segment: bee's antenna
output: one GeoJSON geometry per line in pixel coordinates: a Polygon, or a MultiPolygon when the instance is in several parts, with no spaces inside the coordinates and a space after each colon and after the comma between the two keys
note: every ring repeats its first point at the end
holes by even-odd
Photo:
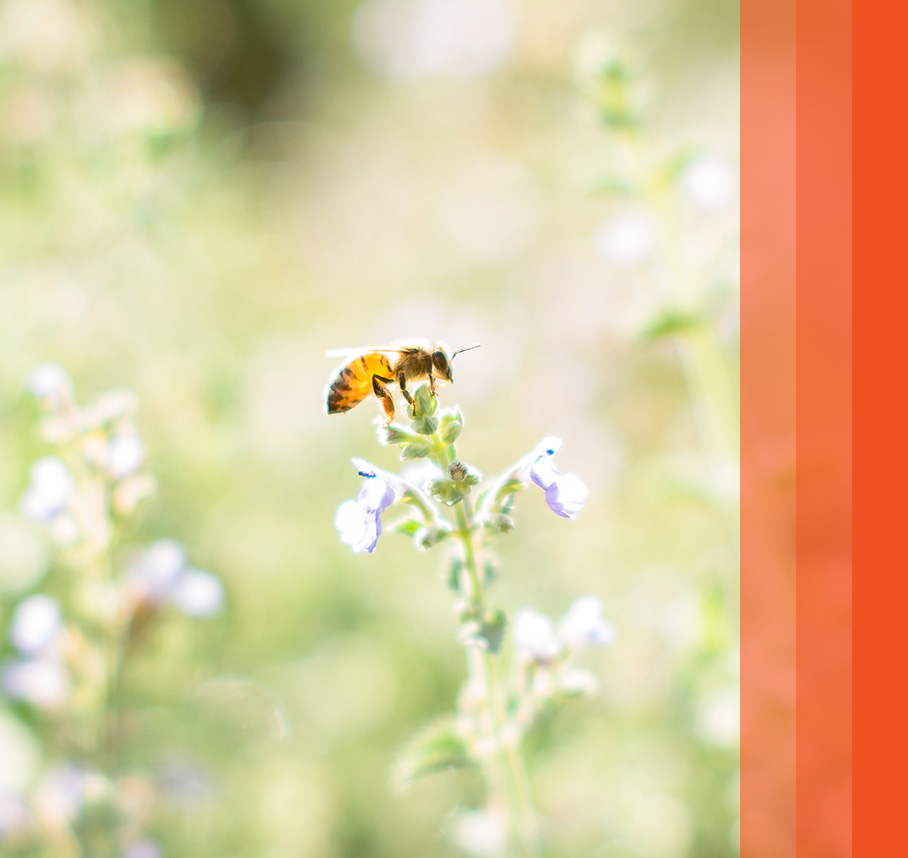
{"type": "Polygon", "coordinates": [[[456,350],[452,355],[451,358],[452,361],[457,354],[474,349],[479,348],[481,344],[473,346],[456,350]]]}

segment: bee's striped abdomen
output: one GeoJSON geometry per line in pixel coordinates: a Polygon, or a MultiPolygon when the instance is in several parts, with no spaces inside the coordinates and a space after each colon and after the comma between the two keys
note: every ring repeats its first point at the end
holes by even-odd
{"type": "Polygon", "coordinates": [[[373,393],[372,379],[375,374],[387,379],[393,377],[391,366],[386,356],[379,353],[371,353],[356,358],[342,368],[327,390],[327,410],[329,414],[346,412],[356,406],[373,393]]]}

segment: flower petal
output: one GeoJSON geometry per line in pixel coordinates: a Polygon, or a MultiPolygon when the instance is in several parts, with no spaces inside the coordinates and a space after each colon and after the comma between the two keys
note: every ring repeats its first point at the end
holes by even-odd
{"type": "Polygon", "coordinates": [[[354,500],[343,502],[338,508],[335,517],[335,526],[340,534],[341,541],[350,545],[352,550],[356,553],[373,552],[381,532],[381,522],[377,512],[367,510],[361,504],[354,500]]]}
{"type": "Polygon", "coordinates": [[[549,507],[560,516],[572,519],[576,518],[577,513],[582,509],[588,490],[585,484],[573,473],[559,477],[556,481],[546,488],[546,501],[549,507]]]}

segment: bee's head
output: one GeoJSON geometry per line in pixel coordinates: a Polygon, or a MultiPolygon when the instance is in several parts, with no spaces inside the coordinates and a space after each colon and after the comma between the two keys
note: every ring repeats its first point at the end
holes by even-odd
{"type": "Polygon", "coordinates": [[[436,347],[432,355],[433,365],[435,371],[438,376],[448,382],[453,382],[452,362],[454,357],[461,352],[471,350],[479,347],[479,345],[456,350],[449,359],[446,352],[441,347],[436,347]]]}
{"type": "Polygon", "coordinates": [[[436,376],[441,379],[448,382],[453,382],[451,362],[444,350],[440,348],[436,348],[432,354],[433,369],[436,376]]]}

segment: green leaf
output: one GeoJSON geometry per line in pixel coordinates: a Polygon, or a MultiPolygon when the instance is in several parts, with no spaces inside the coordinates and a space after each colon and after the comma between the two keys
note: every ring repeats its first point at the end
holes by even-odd
{"type": "Polygon", "coordinates": [[[449,526],[436,524],[420,527],[413,532],[414,541],[420,550],[428,550],[448,538],[452,532],[449,526]]]}
{"type": "Polygon", "coordinates": [[[404,518],[390,524],[390,529],[409,536],[412,536],[423,527],[422,523],[416,519],[410,518],[404,518]]]}
{"type": "Polygon", "coordinates": [[[438,427],[438,421],[433,417],[419,417],[413,421],[412,426],[413,431],[421,435],[431,435],[435,433],[438,427]]]}
{"type": "Polygon", "coordinates": [[[447,582],[451,590],[459,593],[461,588],[461,577],[464,567],[463,561],[459,558],[451,558],[450,565],[448,569],[447,582]]]}
{"type": "Polygon", "coordinates": [[[401,460],[405,460],[423,458],[429,456],[431,451],[430,445],[426,442],[422,441],[415,441],[404,446],[401,453],[401,460]]]}
{"type": "Polygon", "coordinates": [[[463,427],[463,418],[458,410],[453,413],[444,414],[441,419],[440,424],[440,438],[445,445],[450,445],[456,442],[460,435],[463,427]]]}
{"type": "Polygon", "coordinates": [[[701,325],[702,321],[699,316],[693,313],[676,310],[667,310],[655,318],[643,331],[643,336],[647,339],[656,339],[688,332],[695,329],[701,325]]]}
{"type": "Polygon", "coordinates": [[[499,652],[504,641],[507,625],[507,618],[504,612],[500,608],[487,613],[483,619],[479,634],[487,643],[489,649],[494,655],[499,652]]]}
{"type": "Polygon", "coordinates": [[[416,734],[400,751],[392,768],[390,779],[393,786],[398,789],[407,789],[421,776],[446,769],[473,765],[466,743],[462,737],[456,733],[454,716],[445,716],[416,734]]]}
{"type": "Polygon", "coordinates": [[[413,435],[393,425],[380,426],[378,431],[380,443],[387,445],[403,444],[415,440],[413,435]]]}

